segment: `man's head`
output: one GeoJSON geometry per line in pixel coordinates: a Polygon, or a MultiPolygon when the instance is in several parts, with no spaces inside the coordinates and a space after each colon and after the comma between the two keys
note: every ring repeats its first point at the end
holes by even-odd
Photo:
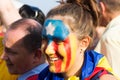
{"type": "Polygon", "coordinates": [[[101,25],[105,26],[114,18],[120,14],[120,0],[97,0],[98,4],[100,8],[101,14],[102,15],[101,18],[101,25]]]}
{"type": "Polygon", "coordinates": [[[41,31],[42,27],[37,21],[30,19],[21,19],[11,24],[9,29],[8,29],[6,33],[3,41],[4,47],[4,53],[2,57],[6,62],[9,72],[13,74],[22,74],[41,64],[41,52],[40,50],[42,37],[41,39],[41,31]]]}
{"type": "Polygon", "coordinates": [[[107,11],[112,12],[116,11],[120,11],[120,1],[118,0],[99,0],[99,2],[103,2],[105,7],[106,7],[107,11]]]}

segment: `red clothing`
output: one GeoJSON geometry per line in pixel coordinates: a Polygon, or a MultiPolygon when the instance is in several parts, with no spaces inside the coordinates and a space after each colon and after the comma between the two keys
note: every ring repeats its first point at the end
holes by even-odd
{"type": "Polygon", "coordinates": [[[38,74],[31,76],[26,79],[27,80],[37,80],[38,78],[38,74]]]}

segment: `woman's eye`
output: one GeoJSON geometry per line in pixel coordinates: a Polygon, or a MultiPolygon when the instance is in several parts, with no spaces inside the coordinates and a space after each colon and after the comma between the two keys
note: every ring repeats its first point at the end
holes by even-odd
{"type": "Polygon", "coordinates": [[[44,41],[48,41],[48,40],[46,37],[42,37],[43,42],[44,41]]]}
{"type": "Polygon", "coordinates": [[[42,38],[43,40],[48,39],[46,37],[42,36],[42,38]]]}
{"type": "Polygon", "coordinates": [[[56,39],[53,40],[58,44],[62,43],[62,40],[56,39]]]}

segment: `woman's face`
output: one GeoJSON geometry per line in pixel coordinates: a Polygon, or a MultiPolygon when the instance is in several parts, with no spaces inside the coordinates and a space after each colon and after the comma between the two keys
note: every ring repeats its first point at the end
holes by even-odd
{"type": "Polygon", "coordinates": [[[49,62],[50,67],[50,71],[55,73],[59,73],[68,71],[74,63],[75,61],[78,45],[76,35],[71,32],[69,26],[65,24],[64,23],[62,20],[50,19],[49,19],[45,21],[44,28],[42,32],[42,34],[45,40],[43,44],[45,45],[44,49],[44,53],[46,54],[48,62],[49,62]]]}

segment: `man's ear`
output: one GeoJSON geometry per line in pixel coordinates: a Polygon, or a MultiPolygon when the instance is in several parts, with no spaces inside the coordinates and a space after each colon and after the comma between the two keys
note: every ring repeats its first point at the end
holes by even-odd
{"type": "Polygon", "coordinates": [[[107,5],[106,7],[105,3],[101,2],[99,2],[100,11],[100,15],[101,15],[99,19],[100,19],[100,25],[102,26],[106,26],[108,23],[107,18],[108,18],[107,5]]]}
{"type": "Polygon", "coordinates": [[[80,47],[84,50],[86,50],[88,47],[91,41],[91,38],[89,36],[85,36],[80,42],[80,47]]]}
{"type": "Polygon", "coordinates": [[[104,16],[105,15],[106,7],[104,3],[102,2],[98,3],[100,4],[101,12],[104,16]]]}
{"type": "Polygon", "coordinates": [[[37,49],[34,54],[34,58],[36,61],[40,61],[41,57],[42,54],[40,49],[37,49]]]}

